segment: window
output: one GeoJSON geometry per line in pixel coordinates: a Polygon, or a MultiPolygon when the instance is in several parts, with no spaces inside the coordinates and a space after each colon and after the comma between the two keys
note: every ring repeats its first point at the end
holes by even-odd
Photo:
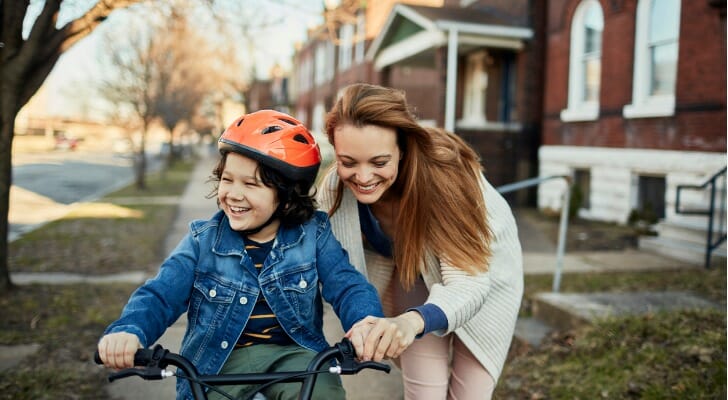
{"type": "Polygon", "coordinates": [[[633,76],[633,94],[632,103],[624,107],[623,114],[625,118],[636,118],[670,116],[674,114],[674,108],[675,100],[674,96],[677,71],[678,48],[680,17],[680,0],[640,0],[637,6],[635,48],[635,60],[633,76]]]}
{"type": "Polygon", "coordinates": [[[486,51],[480,51],[467,56],[466,71],[466,78],[464,94],[463,115],[462,123],[472,124],[482,124],[486,123],[485,106],[486,95],[489,77],[488,76],[487,66],[492,64],[492,60],[486,51]]]}
{"type": "Polygon", "coordinates": [[[359,13],[357,16],[357,26],[355,40],[355,47],[354,62],[358,64],[364,60],[366,31],[365,30],[365,17],[364,13],[359,13]]]}
{"type": "Polygon", "coordinates": [[[590,171],[587,169],[574,169],[574,182],[572,190],[572,201],[575,201],[574,207],[578,207],[580,209],[591,209],[590,199],[591,185],[590,181],[591,181],[590,171]]]}
{"type": "Polygon", "coordinates": [[[314,108],[312,112],[311,131],[319,133],[320,132],[325,132],[324,121],[325,119],[326,109],[323,103],[317,102],[314,106],[314,108]]]}
{"type": "Polygon", "coordinates": [[[315,52],[315,72],[314,79],[316,86],[330,81],[334,75],[335,49],[333,43],[328,41],[326,42],[320,42],[317,46],[315,52]]]}
{"type": "Polygon", "coordinates": [[[664,176],[646,176],[642,175],[637,177],[637,200],[634,208],[638,218],[654,224],[660,219],[665,218],[665,193],[666,181],[664,176]]]}
{"type": "Polygon", "coordinates": [[[339,34],[340,35],[339,50],[339,68],[342,72],[346,70],[351,66],[352,60],[352,48],[354,36],[354,26],[350,24],[346,24],[341,26],[339,34]]]}
{"type": "Polygon", "coordinates": [[[601,71],[601,58],[602,36],[604,21],[601,6],[597,0],[585,0],[580,3],[575,12],[572,20],[569,69],[568,108],[561,111],[561,120],[566,121],[580,121],[597,119],[598,114],[601,71]]]}

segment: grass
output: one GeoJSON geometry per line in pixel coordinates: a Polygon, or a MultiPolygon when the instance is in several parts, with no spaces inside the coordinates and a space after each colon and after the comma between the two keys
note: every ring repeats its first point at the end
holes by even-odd
{"type": "MultiPolygon", "coordinates": [[[[564,274],[560,285],[563,292],[662,290],[689,291],[722,305],[720,310],[686,311],[613,319],[575,330],[554,332],[538,348],[515,342],[495,393],[497,399],[726,399],[726,271],[717,268],[709,270],[697,269],[651,272],[564,274]]],[[[79,399],[104,398],[107,372],[89,361],[97,340],[104,328],[115,319],[136,285],[126,284],[79,285],[25,285],[10,293],[1,293],[0,345],[39,344],[41,350],[24,360],[13,370],[0,373],[0,399],[79,399]]],[[[149,175],[150,191],[142,192],[130,187],[111,194],[98,202],[81,207],[62,219],[24,236],[10,246],[13,271],[58,271],[101,274],[139,269],[155,270],[162,257],[163,239],[174,218],[176,207],[172,204],[159,204],[151,200],[178,196],[186,186],[190,165],[179,165],[163,175],[149,175]]],[[[552,275],[530,275],[525,278],[525,292],[521,315],[530,316],[530,298],[536,293],[551,290],[552,275]]],[[[617,238],[586,242],[609,248],[618,239],[623,247],[631,241],[619,239],[624,233],[599,233],[593,228],[575,224],[574,235],[587,230],[590,237],[617,238]]]]}
{"type": "MultiPolygon", "coordinates": [[[[0,309],[4,310],[0,325],[0,345],[40,344],[40,349],[17,366],[0,374],[0,399],[80,399],[105,398],[106,370],[95,365],[90,360],[97,341],[106,326],[118,317],[123,306],[137,284],[100,284],[46,285],[34,284],[19,287],[8,293],[0,293],[0,309]]],[[[38,271],[104,274],[137,270],[155,270],[163,256],[164,238],[176,215],[175,200],[185,189],[193,163],[177,163],[168,171],[147,175],[149,190],[141,191],[132,185],[95,202],[80,205],[66,216],[20,238],[9,246],[11,271],[38,271]],[[153,201],[164,197],[166,202],[153,201]]]]}
{"type": "Polygon", "coordinates": [[[151,174],[147,177],[148,190],[142,191],[132,185],[110,194],[96,202],[79,204],[67,215],[25,235],[9,245],[9,264],[12,272],[67,272],[89,274],[102,274],[155,269],[162,255],[164,238],[176,211],[173,199],[184,191],[192,165],[188,163],[177,163],[170,171],[151,174]],[[159,198],[166,198],[167,202],[152,202],[159,198]]]}
{"type": "MultiPolygon", "coordinates": [[[[683,311],[614,318],[574,330],[553,332],[537,349],[515,342],[495,393],[496,399],[726,399],[726,270],[717,268],[709,270],[697,269],[651,272],[580,274],[567,274],[562,277],[562,292],[625,291],[647,290],[652,291],[678,290],[691,292],[721,305],[720,309],[683,311]]],[[[551,291],[551,276],[528,276],[525,280],[525,291],[521,314],[530,315],[530,299],[536,292],[551,291]]]]}
{"type": "Polygon", "coordinates": [[[553,335],[546,344],[515,357],[508,363],[496,392],[495,398],[504,399],[726,399],[726,361],[725,312],[714,310],[699,310],[668,313],[612,319],[587,328],[553,335]]]}

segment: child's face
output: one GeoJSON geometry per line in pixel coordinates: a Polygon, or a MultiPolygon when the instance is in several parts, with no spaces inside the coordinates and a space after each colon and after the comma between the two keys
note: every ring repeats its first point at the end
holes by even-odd
{"type": "MultiPolygon", "coordinates": [[[[254,229],[265,223],[275,211],[278,205],[278,201],[275,189],[265,186],[260,179],[257,161],[233,152],[228,155],[221,175],[218,190],[218,198],[220,206],[227,216],[232,229],[236,231],[254,229]]],[[[274,238],[279,226],[279,221],[274,221],[258,233],[249,235],[250,239],[258,241],[267,241],[274,238]]]]}

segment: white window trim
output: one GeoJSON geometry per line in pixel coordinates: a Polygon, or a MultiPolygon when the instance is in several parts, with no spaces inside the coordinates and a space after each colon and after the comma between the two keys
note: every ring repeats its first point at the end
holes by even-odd
{"type": "Polygon", "coordinates": [[[601,8],[600,3],[596,0],[584,0],[579,5],[574,14],[571,27],[571,38],[569,58],[568,87],[568,97],[567,108],[561,111],[560,116],[561,120],[565,122],[586,121],[597,120],[599,113],[599,105],[598,101],[581,101],[581,93],[584,87],[583,76],[583,65],[582,60],[584,44],[584,18],[586,14],[586,10],[593,5],[601,8]]]}
{"type": "MultiPolygon", "coordinates": [[[[633,85],[632,103],[623,107],[623,118],[638,118],[665,117],[674,115],[675,105],[675,94],[668,95],[650,96],[648,92],[648,86],[650,81],[649,70],[649,57],[647,51],[650,17],[650,11],[653,0],[638,0],[636,19],[635,52],[633,72],[633,85]]],[[[679,27],[676,27],[678,34],[678,47],[679,45],[679,27]]],[[[678,1],[678,14],[680,14],[680,5],[678,1]]]]}

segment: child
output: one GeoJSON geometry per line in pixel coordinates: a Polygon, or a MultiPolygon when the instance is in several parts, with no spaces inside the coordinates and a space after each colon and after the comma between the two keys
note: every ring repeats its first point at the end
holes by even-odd
{"type": "MultiPolygon", "coordinates": [[[[210,220],[191,222],[190,231],[161,266],[158,275],[133,292],[119,319],[108,327],[97,347],[105,366],[118,369],[132,367],[135,349],[153,344],[182,313],[187,312],[188,327],[179,352],[196,366],[201,374],[264,372],[303,370],[316,353],[328,347],[322,329],[322,297],[331,304],[346,330],[368,315],[383,316],[377,292],[349,262],[347,254],[333,235],[326,213],[315,211],[315,203],[310,192],[320,165],[319,149],[312,136],[300,122],[288,115],[270,110],[263,110],[240,117],[223,133],[218,143],[221,159],[214,172],[219,210],[210,220]]],[[[339,376],[321,373],[316,382],[313,398],[344,399],[344,392],[339,376]]],[[[268,398],[297,398],[300,383],[276,384],[263,392],[268,398]]],[[[182,378],[177,381],[177,398],[191,398],[189,386],[182,378]]],[[[225,386],[220,388],[236,397],[252,386],[225,386]]]]}

